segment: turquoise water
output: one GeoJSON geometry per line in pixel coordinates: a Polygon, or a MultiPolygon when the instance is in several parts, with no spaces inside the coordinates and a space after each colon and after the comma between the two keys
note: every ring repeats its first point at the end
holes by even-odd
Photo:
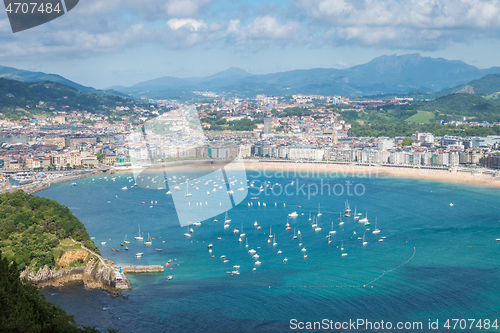
{"type": "MultiPolygon", "coordinates": [[[[97,244],[106,241],[100,248],[102,255],[120,264],[164,264],[170,259],[177,259],[160,274],[127,274],[133,288],[128,299],[110,299],[103,291],[85,291],[81,285],[43,291],[49,300],[59,303],[81,323],[102,328],[117,328],[125,332],[145,331],[150,332],[178,331],[201,332],[281,332],[290,330],[290,320],[307,321],[331,320],[335,322],[364,319],[374,322],[423,322],[423,330],[412,329],[403,331],[427,331],[428,320],[441,322],[439,331],[450,331],[442,326],[447,319],[500,319],[499,261],[500,215],[500,195],[498,189],[430,181],[386,177],[358,178],[354,177],[299,179],[299,183],[318,184],[322,181],[344,187],[347,180],[365,189],[363,195],[317,195],[310,198],[302,193],[276,196],[261,192],[258,200],[254,190],[236,207],[229,211],[232,227],[223,229],[223,215],[203,221],[201,226],[195,227],[191,239],[183,236],[187,229],[179,227],[171,197],[163,191],[136,187],[123,192],[119,189],[130,184],[127,179],[131,174],[121,173],[115,182],[94,177],[77,180],[77,186],[61,183],[38,193],[68,206],[83,223],[97,244]],[[346,200],[371,221],[370,230],[352,218],[342,217],[345,224],[339,227],[339,212],[343,211],[346,200]],[[154,239],[151,247],[133,239],[139,223],[146,239],[148,232],[154,239]],[[315,231],[308,220],[310,212],[316,214],[321,203],[320,231],[315,231]],[[302,242],[307,251],[302,253],[298,240],[292,240],[293,228],[301,231],[302,242]],[[119,249],[126,233],[130,251],[112,252],[111,248],[119,249]],[[242,227],[246,235],[240,244],[232,229],[242,227]],[[261,265],[255,266],[255,261],[247,251],[252,248],[258,252],[261,265]],[[277,246],[267,243],[270,225],[276,238],[277,246]],[[295,210],[299,217],[288,219],[292,230],[286,232],[287,215],[295,210]],[[335,232],[330,245],[326,238],[333,222],[335,232]],[[240,265],[240,275],[228,274],[234,265],[240,265]],[[381,233],[373,236],[375,217],[381,233]],[[368,245],[356,239],[364,234],[368,245]],[[144,252],[142,259],[133,257],[136,252],[144,252]],[[208,253],[207,244],[213,244],[213,254],[208,253]],[[263,229],[257,230],[253,225],[256,220],[263,229]],[[228,262],[224,264],[221,255],[226,255],[228,262]],[[377,242],[382,235],[386,237],[383,242],[377,242]],[[166,283],[168,274],[174,278],[166,283]]],[[[277,173],[273,177],[260,179],[285,185],[297,178],[284,178],[277,173]]],[[[255,180],[258,174],[249,172],[248,179],[255,180]]],[[[374,332],[364,326],[357,331],[374,332]]],[[[193,205],[191,209],[207,209],[193,205]]],[[[468,331],[481,331],[474,327],[468,331]]]]}

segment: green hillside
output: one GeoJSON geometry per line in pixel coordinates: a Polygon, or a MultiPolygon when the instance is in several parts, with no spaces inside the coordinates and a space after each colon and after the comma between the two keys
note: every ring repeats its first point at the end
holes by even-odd
{"type": "Polygon", "coordinates": [[[474,90],[474,94],[484,96],[492,94],[500,91],[500,74],[490,74],[475,80],[471,81],[468,85],[472,86],[474,90]]]}
{"type": "Polygon", "coordinates": [[[55,267],[58,259],[64,252],[63,240],[69,237],[81,242],[88,248],[99,254],[99,249],[91,240],[84,226],[71,212],[67,207],[63,206],[56,201],[37,196],[29,195],[20,189],[11,194],[7,193],[0,196],[0,249],[9,260],[15,260],[20,270],[29,264],[39,268],[44,266],[55,267]]]}
{"type": "Polygon", "coordinates": [[[86,110],[93,113],[97,110],[107,110],[126,103],[127,100],[118,96],[102,96],[92,93],[87,93],[81,92],[76,89],[63,84],[46,81],[33,83],[22,82],[0,78],[0,111],[5,115],[24,115],[23,109],[30,113],[39,113],[45,111],[49,111],[51,106],[56,110],[65,110],[64,106],[69,106],[69,110],[86,110]]]}

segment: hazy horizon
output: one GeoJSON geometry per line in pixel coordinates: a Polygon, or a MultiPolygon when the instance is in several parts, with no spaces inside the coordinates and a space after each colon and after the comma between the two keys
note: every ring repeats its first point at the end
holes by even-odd
{"type": "Polygon", "coordinates": [[[0,42],[3,47],[0,53],[0,64],[22,69],[58,74],[83,85],[101,88],[118,85],[130,86],[143,81],[165,76],[184,78],[209,76],[231,67],[239,67],[253,74],[264,74],[300,69],[323,68],[346,68],[365,63],[381,55],[419,53],[423,56],[463,61],[479,68],[487,68],[500,65],[496,56],[499,49],[500,3],[492,0],[428,0],[424,1],[366,0],[351,2],[340,0],[275,0],[270,2],[239,0],[153,0],[143,3],[127,0],[112,0],[106,1],[88,0],[80,3],[72,11],[49,23],[12,35],[5,11],[0,18],[0,42]]]}

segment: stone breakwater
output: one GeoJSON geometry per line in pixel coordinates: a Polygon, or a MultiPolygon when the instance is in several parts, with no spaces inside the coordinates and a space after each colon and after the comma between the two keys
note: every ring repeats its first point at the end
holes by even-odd
{"type": "Polygon", "coordinates": [[[111,297],[116,297],[122,295],[121,291],[116,288],[116,283],[114,270],[108,266],[103,265],[97,260],[90,260],[86,262],[85,267],[75,267],[55,269],[45,266],[37,271],[33,271],[30,267],[21,272],[20,277],[21,279],[25,279],[34,285],[40,288],[49,287],[60,287],[70,282],[82,281],[88,289],[100,289],[109,293],[111,297]]]}

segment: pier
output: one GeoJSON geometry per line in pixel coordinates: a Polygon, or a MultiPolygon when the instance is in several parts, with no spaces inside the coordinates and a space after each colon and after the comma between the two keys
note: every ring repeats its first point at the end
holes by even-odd
{"type": "Polygon", "coordinates": [[[124,273],[149,273],[164,272],[164,267],[160,265],[151,265],[143,266],[139,265],[135,265],[133,266],[121,266],[121,271],[124,273]]]}

